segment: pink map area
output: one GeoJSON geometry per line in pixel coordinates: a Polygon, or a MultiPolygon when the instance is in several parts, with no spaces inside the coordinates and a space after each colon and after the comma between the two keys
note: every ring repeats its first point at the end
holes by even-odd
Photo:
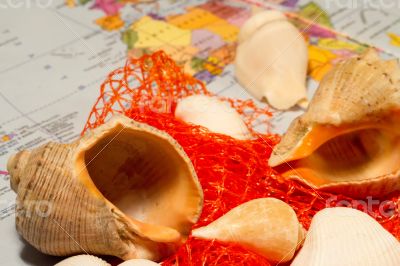
{"type": "Polygon", "coordinates": [[[220,36],[217,35],[207,30],[201,29],[199,30],[193,30],[192,33],[192,45],[199,49],[199,53],[196,55],[200,58],[207,58],[207,56],[211,53],[209,52],[215,50],[218,48],[222,47],[225,43],[220,36]]]}
{"type": "Polygon", "coordinates": [[[240,26],[250,17],[251,13],[251,12],[250,8],[246,9],[242,7],[238,7],[227,5],[221,1],[222,2],[216,1],[211,1],[199,6],[201,8],[208,11],[221,18],[225,20],[229,23],[236,26],[240,26]]]}

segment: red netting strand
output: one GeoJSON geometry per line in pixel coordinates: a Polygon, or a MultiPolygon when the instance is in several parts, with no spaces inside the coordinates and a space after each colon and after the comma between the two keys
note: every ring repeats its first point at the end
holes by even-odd
{"type": "MultiPolygon", "coordinates": [[[[273,197],[283,200],[293,207],[301,223],[308,228],[314,214],[324,208],[334,206],[347,206],[367,212],[400,240],[399,193],[378,200],[379,204],[366,205],[363,201],[323,192],[318,192],[297,182],[284,180],[271,169],[267,163],[273,148],[279,140],[278,136],[271,134],[256,134],[252,127],[256,122],[268,124],[268,120],[272,115],[268,110],[258,107],[254,102],[231,99],[225,99],[241,114],[254,135],[254,139],[245,141],[237,140],[227,136],[210,132],[206,129],[199,126],[189,125],[176,119],[173,114],[177,102],[183,97],[194,94],[212,95],[201,82],[186,74],[162,51],[138,59],[130,58],[125,66],[112,72],[101,86],[100,95],[91,112],[84,131],[99,126],[115,113],[121,113],[135,120],[146,123],[167,132],[180,143],[192,161],[203,188],[205,201],[202,214],[195,227],[206,225],[240,204],[256,198],[273,197]]],[[[164,261],[162,265],[179,265],[183,266],[194,265],[272,265],[266,259],[235,244],[224,244],[214,241],[197,240],[191,237],[174,255],[164,261]]]]}

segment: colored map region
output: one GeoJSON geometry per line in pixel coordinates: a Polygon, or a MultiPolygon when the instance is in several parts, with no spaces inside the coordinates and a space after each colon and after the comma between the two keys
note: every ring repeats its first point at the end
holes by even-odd
{"type": "Polygon", "coordinates": [[[95,23],[101,27],[103,29],[107,31],[111,31],[120,29],[121,28],[125,25],[124,21],[122,20],[119,14],[115,14],[117,15],[108,15],[100,18],[95,21],[95,23]]]}
{"type": "Polygon", "coordinates": [[[236,41],[240,26],[244,23],[251,14],[251,9],[248,5],[236,6],[229,5],[225,2],[214,1],[188,8],[185,13],[161,16],[145,16],[131,23],[128,28],[122,31],[122,40],[126,45],[131,55],[136,56],[145,53],[150,53],[161,49],[165,51],[179,64],[183,66],[186,72],[192,74],[206,82],[210,82],[215,76],[221,74],[226,66],[233,61],[236,47],[236,41]]]}
{"type": "Polygon", "coordinates": [[[295,7],[299,1],[300,0],[271,0],[277,2],[281,5],[288,7],[295,7]]]}
{"type": "MultiPolygon", "coordinates": [[[[113,0],[95,0],[93,5],[92,8],[102,10],[107,15],[114,15],[118,14],[120,10],[123,6],[123,3],[113,0]]],[[[82,0],[84,1],[83,3],[85,4],[91,0],[82,0]]]]}
{"type": "Polygon", "coordinates": [[[317,3],[313,2],[310,2],[305,5],[301,6],[299,11],[298,12],[299,15],[312,21],[317,24],[329,27],[333,26],[330,20],[330,18],[327,12],[322,9],[317,3]]]}
{"type": "Polygon", "coordinates": [[[1,170],[0,171],[0,181],[8,181],[9,179],[9,173],[7,171],[1,170]]]}
{"type": "Polygon", "coordinates": [[[144,16],[129,27],[128,31],[132,31],[136,33],[137,38],[134,39],[134,42],[129,44],[132,48],[158,48],[166,44],[174,46],[187,46],[191,44],[191,30],[181,28],[161,20],[157,20],[152,18],[148,16],[144,16]]]}
{"type": "Polygon", "coordinates": [[[391,45],[398,47],[400,47],[400,35],[398,34],[392,33],[388,33],[388,37],[389,35],[391,45]]]}
{"type": "Polygon", "coordinates": [[[321,81],[325,75],[332,67],[335,63],[346,58],[362,53],[367,47],[361,44],[354,43],[350,42],[346,42],[341,40],[327,38],[322,38],[318,39],[311,39],[309,47],[309,65],[308,70],[310,77],[317,81],[321,81]]]}
{"type": "Polygon", "coordinates": [[[395,1],[388,1],[389,5],[379,2],[374,3],[370,1],[329,1],[301,0],[295,8],[290,10],[303,18],[314,22],[317,24],[330,28],[357,40],[378,48],[378,49],[400,57],[400,50],[397,48],[400,47],[400,21],[398,18],[400,7],[395,1]]]}
{"type": "Polygon", "coordinates": [[[310,77],[317,81],[321,81],[325,75],[332,67],[336,62],[345,58],[353,56],[362,52],[367,48],[362,45],[329,38],[328,39],[322,38],[318,39],[313,37],[310,41],[309,50],[309,59],[308,72],[310,77]]]}
{"type": "Polygon", "coordinates": [[[7,134],[0,136],[0,143],[8,142],[9,141],[13,139],[16,135],[15,133],[9,133],[11,134],[7,134]]]}
{"type": "MultiPolygon", "coordinates": [[[[140,54],[144,52],[153,52],[158,49],[163,49],[173,57],[179,64],[183,65],[187,72],[208,83],[216,76],[222,73],[225,67],[234,61],[237,36],[241,25],[251,16],[251,8],[230,5],[225,1],[214,1],[188,8],[187,12],[155,18],[146,16],[133,23],[122,34],[122,39],[127,46],[128,50],[133,51],[133,54],[140,54]]],[[[337,35],[327,27],[332,25],[328,16],[316,3],[310,3],[302,7],[301,11],[302,17],[306,17],[310,20],[315,19],[318,13],[317,23],[306,22],[293,18],[293,23],[303,31],[310,44],[309,49],[309,73],[311,78],[319,82],[338,60],[362,52],[366,47],[346,38],[337,35]]]]}
{"type": "MultiPolygon", "coordinates": [[[[186,72],[208,83],[223,72],[226,67],[234,61],[237,37],[241,27],[254,11],[254,5],[243,3],[246,1],[203,1],[199,4],[192,6],[185,5],[184,10],[165,12],[147,12],[146,15],[130,21],[122,18],[124,7],[146,2],[154,6],[154,1],[135,1],[96,0],[92,3],[93,8],[101,9],[106,14],[94,22],[106,31],[119,31],[121,35],[121,40],[126,45],[129,56],[139,56],[145,53],[150,53],[160,50],[164,50],[179,64],[184,67],[186,72]]],[[[292,8],[296,13],[290,13],[291,20],[302,32],[309,43],[309,76],[316,81],[320,81],[336,62],[344,58],[363,52],[367,47],[331,30],[333,25],[329,14],[315,1],[304,1],[299,5],[298,1],[269,0],[269,3],[281,5],[292,8]]],[[[400,36],[393,33],[387,34],[393,45],[400,46],[400,36]]]]}
{"type": "Polygon", "coordinates": [[[203,29],[210,31],[219,36],[221,36],[224,41],[231,42],[235,41],[239,32],[239,28],[235,25],[230,24],[228,21],[217,16],[208,11],[201,8],[194,8],[189,10],[189,12],[185,14],[172,17],[167,19],[169,23],[178,27],[181,28],[190,30],[203,29]]]}
{"type": "Polygon", "coordinates": [[[337,57],[334,53],[328,50],[322,49],[315,45],[310,45],[309,48],[309,63],[308,67],[309,71],[309,75],[314,79],[320,81],[327,72],[332,68],[333,64],[333,62],[337,57]]]}

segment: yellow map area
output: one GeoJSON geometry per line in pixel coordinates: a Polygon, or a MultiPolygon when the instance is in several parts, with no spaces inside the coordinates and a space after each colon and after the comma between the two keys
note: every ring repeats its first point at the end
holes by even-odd
{"type": "Polygon", "coordinates": [[[198,29],[203,29],[208,30],[222,37],[225,41],[229,42],[233,42],[237,40],[237,36],[239,32],[239,28],[235,26],[230,24],[226,21],[214,15],[208,11],[200,8],[192,8],[186,14],[174,16],[167,18],[167,21],[171,24],[183,29],[193,30],[198,29]]]}
{"type": "Polygon", "coordinates": [[[137,32],[138,36],[138,40],[134,43],[135,48],[142,48],[157,47],[162,46],[166,44],[170,44],[176,46],[187,46],[191,44],[191,31],[186,29],[182,29],[175,26],[167,23],[163,21],[155,20],[148,16],[145,16],[130,26],[131,29],[137,32]]]}
{"type": "Polygon", "coordinates": [[[0,138],[0,142],[6,142],[12,139],[11,138],[9,135],[4,135],[0,138]]]}
{"type": "Polygon", "coordinates": [[[317,46],[311,45],[310,45],[308,50],[309,52],[309,63],[308,68],[309,74],[314,80],[321,81],[322,79],[325,75],[332,67],[333,66],[332,61],[337,58],[337,55],[328,50],[323,49],[317,46]]]}
{"type": "Polygon", "coordinates": [[[71,8],[75,7],[76,5],[75,0],[66,0],[66,5],[71,8]]]}
{"type": "Polygon", "coordinates": [[[394,46],[400,47],[400,35],[398,35],[394,33],[388,33],[388,37],[389,36],[391,40],[391,44],[394,46]]]}
{"type": "Polygon", "coordinates": [[[220,48],[212,52],[206,60],[203,65],[204,69],[208,70],[211,74],[216,75],[218,75],[222,73],[225,66],[231,63],[234,59],[236,48],[235,44],[231,44],[220,48]]]}
{"type": "Polygon", "coordinates": [[[365,48],[365,47],[356,43],[351,43],[347,41],[343,41],[335,39],[327,38],[323,38],[318,40],[318,47],[325,49],[334,50],[349,50],[355,52],[362,52],[365,48]]]}
{"type": "Polygon", "coordinates": [[[117,15],[114,15],[102,17],[96,20],[95,23],[105,30],[108,31],[118,30],[124,26],[124,22],[121,18],[119,14],[115,14],[117,15]]]}
{"type": "Polygon", "coordinates": [[[355,54],[363,52],[367,48],[364,46],[356,43],[352,43],[345,41],[329,38],[320,38],[316,44],[309,46],[309,74],[313,79],[320,82],[325,75],[333,66],[336,59],[343,56],[343,54],[355,54]]]}
{"type": "Polygon", "coordinates": [[[184,69],[185,73],[191,74],[191,75],[195,74],[195,72],[192,68],[190,64],[191,60],[198,52],[198,48],[188,45],[190,46],[165,46],[159,47],[156,49],[154,49],[154,51],[160,49],[164,51],[176,61],[178,65],[182,66],[184,69]]]}

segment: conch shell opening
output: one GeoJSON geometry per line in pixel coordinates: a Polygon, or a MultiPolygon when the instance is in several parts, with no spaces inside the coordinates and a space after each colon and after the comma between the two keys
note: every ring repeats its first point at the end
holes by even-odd
{"type": "Polygon", "coordinates": [[[400,70],[396,62],[380,60],[375,51],[369,50],[363,55],[339,63],[322,81],[306,113],[294,120],[282,140],[275,148],[269,162],[271,166],[276,168],[284,177],[297,179],[314,188],[354,196],[381,196],[400,189],[400,126],[400,70]]]}
{"type": "MultiPolygon", "coordinates": [[[[281,164],[277,169],[286,176],[307,176],[309,182],[315,185],[321,186],[334,183],[353,181],[360,181],[386,175],[395,172],[399,170],[400,154],[400,138],[389,131],[381,128],[367,128],[344,133],[334,136],[322,143],[313,143],[304,147],[299,148],[288,164],[281,164]]],[[[322,128],[315,131],[306,138],[312,139],[314,134],[321,136],[322,132],[335,130],[339,133],[347,130],[346,129],[334,128],[322,128]]]]}
{"type": "Polygon", "coordinates": [[[203,202],[203,193],[192,164],[180,145],[169,135],[150,126],[136,122],[124,116],[116,116],[108,122],[89,132],[79,140],[69,144],[49,143],[30,151],[23,151],[11,157],[8,163],[11,185],[17,193],[16,227],[21,236],[39,250],[50,255],[66,256],[84,253],[103,255],[113,255],[125,260],[139,258],[154,260],[158,261],[174,253],[179,246],[187,239],[192,226],[200,216],[203,202]],[[47,208],[47,212],[38,212],[42,204],[47,208]]]}
{"type": "Polygon", "coordinates": [[[121,124],[112,131],[105,134],[91,143],[86,143],[77,155],[76,168],[82,181],[87,183],[89,189],[96,193],[100,193],[120,210],[134,220],[137,225],[145,227],[142,233],[157,241],[165,241],[172,238],[179,238],[180,234],[188,235],[191,229],[191,225],[182,223],[188,214],[181,211],[185,209],[193,210],[192,216],[198,215],[199,202],[190,200],[193,192],[190,182],[185,176],[191,176],[193,169],[187,164],[169,141],[147,133],[140,129],[124,128],[121,124]],[[131,204],[137,202],[141,204],[131,204]]]}

